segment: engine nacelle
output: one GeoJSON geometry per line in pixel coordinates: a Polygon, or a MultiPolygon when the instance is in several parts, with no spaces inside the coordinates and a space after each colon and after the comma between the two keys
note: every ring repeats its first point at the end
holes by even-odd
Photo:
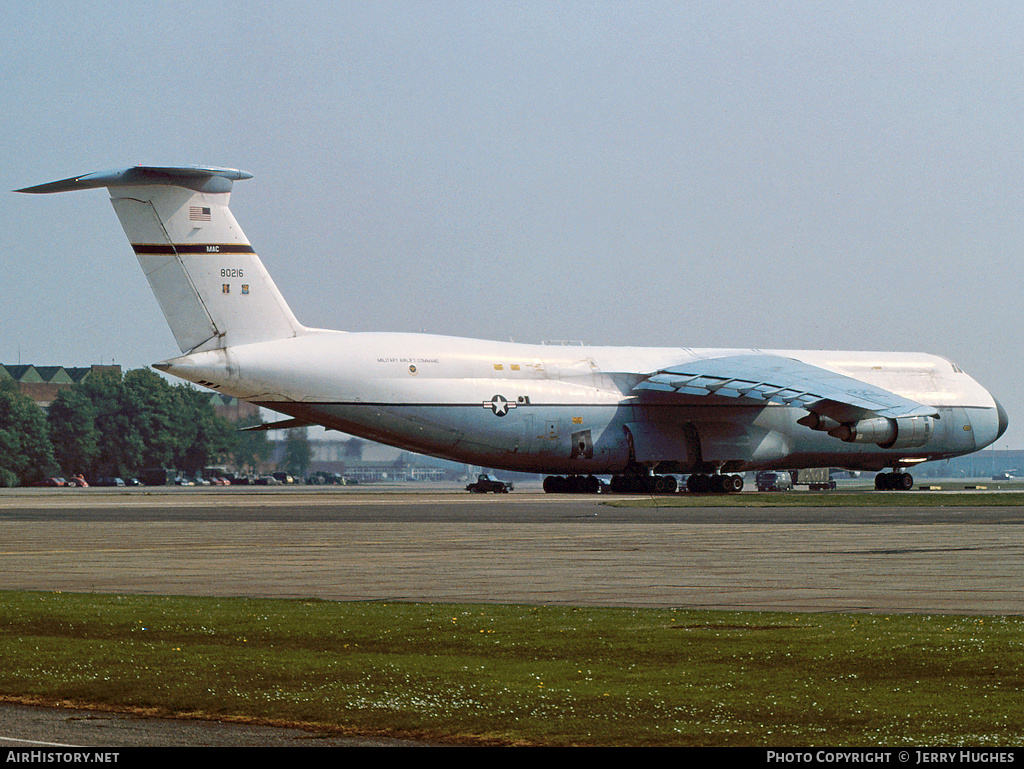
{"type": "Polygon", "coordinates": [[[827,432],[840,426],[840,423],[830,418],[821,415],[815,412],[811,412],[796,421],[797,423],[812,430],[827,432]]]}
{"type": "Polygon", "coordinates": [[[904,417],[893,419],[878,417],[841,425],[827,433],[845,442],[864,443],[873,443],[883,448],[912,448],[924,445],[931,439],[934,428],[934,419],[928,416],[904,417]]]}

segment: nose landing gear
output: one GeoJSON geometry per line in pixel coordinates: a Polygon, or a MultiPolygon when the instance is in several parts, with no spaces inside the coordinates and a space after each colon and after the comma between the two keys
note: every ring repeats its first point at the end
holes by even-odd
{"type": "Polygon", "coordinates": [[[907,491],[913,488],[914,481],[913,477],[910,473],[894,470],[893,472],[883,473],[879,473],[875,478],[875,490],[890,490],[907,491]]]}

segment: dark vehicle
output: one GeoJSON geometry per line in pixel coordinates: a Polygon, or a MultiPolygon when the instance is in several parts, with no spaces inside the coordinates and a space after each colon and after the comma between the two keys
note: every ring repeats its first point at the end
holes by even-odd
{"type": "Polygon", "coordinates": [[[485,493],[489,492],[500,493],[506,493],[514,489],[514,484],[510,482],[505,482],[498,480],[493,474],[480,474],[476,482],[466,486],[466,490],[475,493],[485,493]]]}
{"type": "Polygon", "coordinates": [[[786,472],[759,472],[756,476],[756,485],[758,491],[774,491],[791,490],[793,486],[790,474],[786,472]]]}
{"type": "Polygon", "coordinates": [[[174,470],[163,468],[148,468],[143,470],[139,478],[144,486],[157,486],[172,485],[177,474],[174,470]]]}

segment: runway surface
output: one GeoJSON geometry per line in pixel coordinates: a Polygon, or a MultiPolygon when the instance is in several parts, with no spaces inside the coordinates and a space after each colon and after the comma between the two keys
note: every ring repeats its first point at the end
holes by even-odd
{"type": "Polygon", "coordinates": [[[827,508],[628,508],[608,506],[609,497],[547,495],[529,492],[482,496],[456,491],[299,488],[234,488],[127,490],[7,490],[0,494],[0,585],[8,588],[119,593],[380,600],[622,606],[664,606],[749,610],[1018,614],[1024,612],[1021,585],[1024,507],[946,507],[927,507],[827,508]]]}
{"type": "MultiPolygon", "coordinates": [[[[63,489],[0,490],[0,587],[87,592],[419,601],[712,608],[754,610],[1021,614],[1024,610],[1021,590],[1024,507],[942,507],[940,496],[933,507],[765,508],[637,508],[608,506],[616,498],[523,493],[484,497],[454,490],[389,490],[232,488],[200,489],[63,489]]],[[[0,748],[45,750],[55,746],[378,746],[422,745],[407,741],[335,737],[311,739],[303,730],[145,718],[124,714],[0,705],[0,748]]]]}

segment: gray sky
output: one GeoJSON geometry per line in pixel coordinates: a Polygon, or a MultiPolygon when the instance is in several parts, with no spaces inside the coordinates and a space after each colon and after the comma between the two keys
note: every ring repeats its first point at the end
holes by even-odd
{"type": "MultiPolygon", "coordinates": [[[[1024,5],[1015,2],[559,3],[549,2],[41,3],[13,0],[0,30],[2,191],[136,163],[223,165],[256,174],[233,188],[232,209],[302,323],[349,330],[418,331],[519,341],[572,338],[596,344],[912,350],[943,354],[971,373],[1005,403],[1012,426],[997,448],[1024,447],[1024,392],[1018,355],[1024,87],[1024,5]]],[[[4,287],[0,313],[0,362],[71,365],[114,362],[135,368],[178,352],[107,199],[103,190],[43,197],[4,193],[0,232],[4,287]]]]}

